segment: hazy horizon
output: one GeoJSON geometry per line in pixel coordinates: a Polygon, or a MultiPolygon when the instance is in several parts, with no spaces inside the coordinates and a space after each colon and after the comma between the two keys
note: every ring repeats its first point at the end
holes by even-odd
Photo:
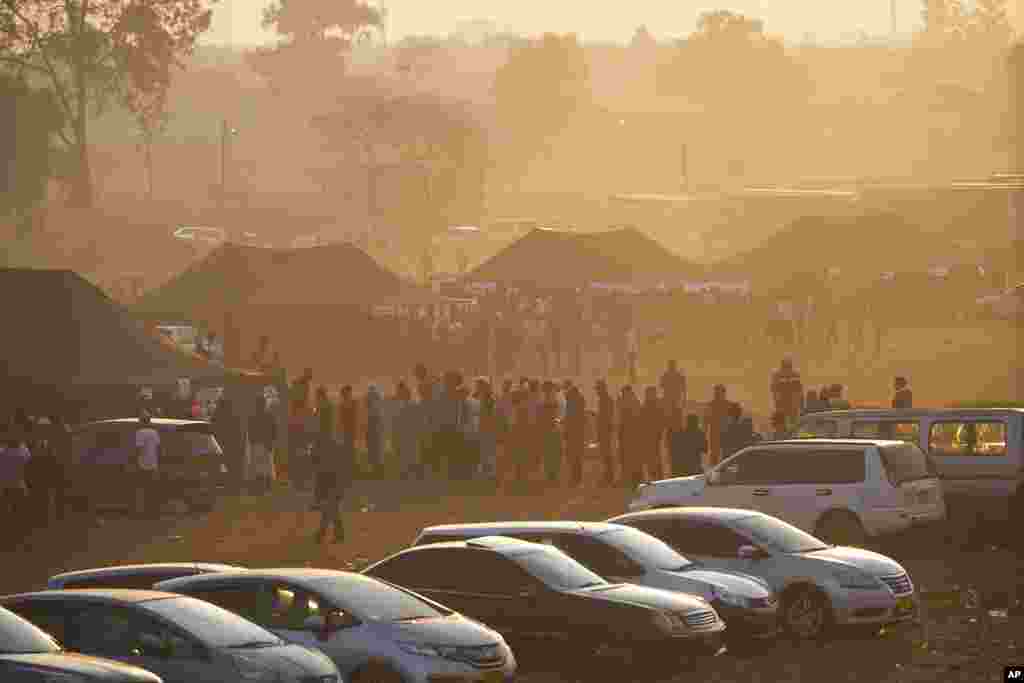
{"type": "MultiPolygon", "coordinates": [[[[426,6],[411,0],[379,0],[390,11],[389,38],[395,41],[409,35],[450,35],[460,22],[481,19],[490,20],[500,29],[530,36],[546,32],[577,33],[586,41],[627,42],[638,25],[646,25],[659,40],[682,37],[692,32],[701,13],[717,9],[731,10],[764,20],[768,32],[794,42],[811,35],[818,41],[835,41],[862,32],[870,36],[884,36],[890,33],[890,0],[851,3],[841,0],[828,0],[818,3],[798,3],[791,0],[732,0],[718,4],[710,2],[667,3],[662,0],[638,0],[625,8],[610,5],[589,7],[582,14],[573,3],[553,3],[540,0],[438,0],[426,6]]],[[[270,0],[223,0],[215,7],[213,25],[204,42],[218,44],[252,45],[272,41],[275,34],[263,30],[260,25],[261,10],[270,0]]],[[[919,26],[921,19],[920,0],[897,0],[897,34],[908,35],[919,26]]],[[[1011,0],[1009,9],[1017,30],[1021,32],[1022,0],[1011,0]]]]}

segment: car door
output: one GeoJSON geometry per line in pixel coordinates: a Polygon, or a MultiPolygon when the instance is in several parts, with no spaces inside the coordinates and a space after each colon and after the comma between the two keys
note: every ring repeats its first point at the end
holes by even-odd
{"type": "Polygon", "coordinates": [[[765,461],[765,455],[771,452],[761,447],[739,453],[726,460],[713,470],[713,476],[709,477],[701,498],[693,502],[699,505],[748,509],[756,509],[756,499],[765,482],[770,480],[770,467],[765,461]]]}
{"type": "Polygon", "coordinates": [[[750,540],[727,526],[715,522],[712,518],[696,519],[674,518],[658,532],[665,534],[663,540],[685,557],[706,567],[729,570],[747,571],[750,562],[739,557],[739,547],[752,544],[750,540]]]}
{"type": "Polygon", "coordinates": [[[75,651],[116,660],[151,671],[161,677],[165,683],[223,683],[225,672],[213,662],[205,648],[191,636],[139,610],[128,607],[108,604],[92,604],[68,619],[69,647],[72,642],[75,651]]]}
{"type": "Polygon", "coordinates": [[[562,638],[565,633],[565,625],[558,610],[552,608],[549,592],[539,581],[530,575],[509,558],[487,550],[466,550],[459,559],[455,576],[458,580],[459,601],[469,605],[465,614],[512,638],[539,639],[562,638]]]}

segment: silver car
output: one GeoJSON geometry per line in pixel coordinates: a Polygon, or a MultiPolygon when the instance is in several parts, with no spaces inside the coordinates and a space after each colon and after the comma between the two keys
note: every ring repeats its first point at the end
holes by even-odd
{"type": "Polygon", "coordinates": [[[154,591],[109,589],[105,590],[61,590],[13,595],[0,598],[0,604],[50,634],[71,651],[106,658],[145,669],[158,675],[166,683],[342,683],[337,667],[321,653],[284,641],[261,627],[215,605],[189,597],[154,591]]]}
{"type": "Polygon", "coordinates": [[[744,572],[764,579],[780,595],[782,627],[794,636],[804,638],[819,637],[832,624],[861,626],[874,630],[886,625],[917,620],[918,598],[908,573],[900,564],[886,556],[864,549],[833,546],[775,517],[751,510],[725,508],[687,507],[660,509],[626,514],[607,521],[641,529],[707,566],[744,572]]]}
{"type": "Polygon", "coordinates": [[[517,666],[513,653],[499,633],[410,591],[364,575],[349,572],[315,569],[283,569],[197,575],[158,583],[158,589],[192,596],[223,606],[271,630],[286,639],[319,649],[331,658],[352,682],[401,681],[405,683],[432,683],[436,681],[483,681],[501,683],[513,680],[517,666]]]}

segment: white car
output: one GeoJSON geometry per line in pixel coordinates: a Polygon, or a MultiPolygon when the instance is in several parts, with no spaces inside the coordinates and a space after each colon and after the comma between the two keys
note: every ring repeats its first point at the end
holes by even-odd
{"type": "Polygon", "coordinates": [[[915,621],[918,611],[918,597],[908,573],[899,563],[883,555],[863,549],[833,546],[775,517],[749,510],[718,508],[686,507],[631,513],[607,521],[617,524],[632,526],[659,538],[680,552],[708,567],[747,573],[765,580],[781,596],[780,621],[784,630],[798,638],[820,638],[832,625],[861,626],[875,631],[882,626],[915,621]]]}
{"type": "Polygon", "coordinates": [[[180,240],[196,243],[201,243],[212,246],[218,246],[227,241],[227,232],[221,228],[200,226],[184,226],[179,228],[173,233],[173,237],[180,240]]]}
{"type": "Polygon", "coordinates": [[[674,478],[641,485],[628,510],[637,511],[660,507],[712,506],[755,510],[773,515],[833,543],[860,546],[869,538],[905,531],[915,526],[929,526],[946,520],[946,510],[942,488],[932,462],[917,445],[900,441],[853,439],[803,439],[790,441],[768,442],[745,448],[702,475],[674,478]]]}

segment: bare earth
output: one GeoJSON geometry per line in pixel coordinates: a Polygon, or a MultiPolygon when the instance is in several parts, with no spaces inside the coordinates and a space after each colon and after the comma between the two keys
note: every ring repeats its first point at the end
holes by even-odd
{"type": "MultiPolygon", "coordinates": [[[[423,526],[440,523],[516,519],[564,519],[601,520],[624,511],[630,492],[623,489],[602,489],[533,491],[530,495],[498,495],[475,484],[454,485],[442,503],[438,487],[361,482],[348,499],[346,543],[319,547],[311,541],[318,519],[307,496],[280,489],[269,496],[229,498],[209,516],[167,519],[160,523],[113,519],[88,530],[74,523],[38,532],[24,549],[0,554],[0,591],[7,593],[43,588],[47,577],[60,571],[124,563],[160,561],[212,561],[251,566],[311,566],[355,570],[407,546],[423,526]]],[[[737,682],[764,681],[868,681],[886,683],[929,681],[1001,681],[1003,666],[1024,662],[1018,648],[1024,640],[1024,621],[995,614],[986,627],[985,611],[958,611],[954,613],[925,615],[923,627],[914,626],[866,639],[843,633],[825,644],[797,644],[782,640],[741,656],[728,653],[698,662],[696,670],[683,673],[670,680],[737,682]]],[[[946,590],[955,584],[1010,588],[1015,566],[1008,553],[990,550],[981,554],[951,553],[946,548],[918,547],[893,553],[906,565],[919,588],[926,591],[946,590]]],[[[566,680],[571,671],[553,665],[535,667],[552,671],[523,671],[523,683],[550,683],[566,680]]],[[[637,669],[631,669],[630,680],[651,680],[637,669]]],[[[585,680],[607,680],[606,675],[588,675],[585,680]]]]}

